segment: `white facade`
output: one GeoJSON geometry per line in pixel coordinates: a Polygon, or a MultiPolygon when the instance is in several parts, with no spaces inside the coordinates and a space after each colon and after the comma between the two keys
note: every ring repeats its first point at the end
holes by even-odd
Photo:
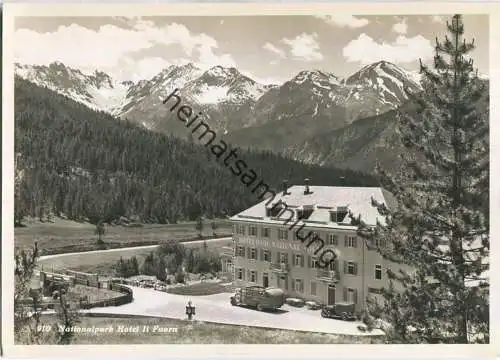
{"type": "Polygon", "coordinates": [[[360,215],[363,220],[369,224],[375,224],[377,220],[384,221],[372,205],[371,199],[388,204],[385,198],[391,195],[379,188],[322,187],[314,186],[308,187],[309,191],[305,191],[305,186],[293,186],[270,200],[266,200],[232,217],[234,254],[233,267],[235,284],[239,286],[253,284],[282,288],[290,296],[331,304],[341,301],[355,302],[357,310],[362,309],[367,295],[377,296],[380,288],[388,285],[386,271],[389,265],[374,248],[357,236],[356,227],[352,226],[347,211],[351,211],[355,216],[360,215]],[[336,254],[336,260],[323,268],[317,265],[323,260],[329,260],[331,256],[320,257],[327,250],[336,254]],[[323,240],[311,242],[312,236],[303,241],[309,232],[323,240]],[[280,212],[276,205],[281,201],[282,207],[280,212]],[[289,211],[283,212],[283,203],[289,211]],[[295,217],[290,220],[291,213],[295,217]]]}

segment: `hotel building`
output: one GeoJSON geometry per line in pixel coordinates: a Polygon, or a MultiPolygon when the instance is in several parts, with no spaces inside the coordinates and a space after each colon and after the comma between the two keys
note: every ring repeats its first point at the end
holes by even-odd
{"type": "Polygon", "coordinates": [[[377,244],[371,244],[357,236],[357,227],[352,225],[348,212],[361,217],[366,224],[375,226],[377,220],[384,223],[384,219],[372,205],[372,199],[391,207],[392,195],[380,187],[340,187],[310,186],[306,183],[302,186],[286,187],[272,199],[267,199],[232,217],[233,231],[233,252],[232,269],[236,286],[258,285],[282,288],[288,296],[317,301],[326,304],[333,304],[340,301],[355,302],[357,311],[363,309],[367,295],[379,296],[380,288],[388,285],[386,270],[389,265],[376,250],[377,244]],[[321,268],[321,255],[327,248],[335,251],[337,258],[325,268],[321,268]],[[323,240],[325,245],[322,249],[319,242],[302,241],[310,232],[323,240]],[[295,227],[290,227],[299,220],[295,227]],[[289,220],[293,212],[294,218],[289,220]]]}

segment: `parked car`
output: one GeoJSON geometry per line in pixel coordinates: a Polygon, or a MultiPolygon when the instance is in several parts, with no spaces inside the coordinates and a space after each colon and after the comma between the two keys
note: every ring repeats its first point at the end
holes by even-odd
{"type": "Polygon", "coordinates": [[[322,305],[319,303],[315,301],[306,301],[305,304],[306,307],[311,310],[318,310],[322,308],[322,305]]]}
{"type": "Polygon", "coordinates": [[[231,305],[236,306],[244,306],[255,307],[258,311],[269,310],[274,310],[280,308],[285,302],[285,295],[283,290],[278,288],[270,288],[272,287],[265,288],[261,286],[251,286],[243,288],[237,289],[235,295],[230,298],[231,305]]]}
{"type": "Polygon", "coordinates": [[[305,301],[303,299],[295,298],[286,298],[285,303],[290,306],[297,307],[302,307],[305,305],[305,301]]]}
{"type": "Polygon", "coordinates": [[[321,312],[321,316],[325,318],[330,318],[339,320],[350,321],[355,321],[356,319],[355,314],[354,316],[355,310],[355,304],[348,302],[340,302],[333,305],[326,305],[322,308],[321,312]]]}

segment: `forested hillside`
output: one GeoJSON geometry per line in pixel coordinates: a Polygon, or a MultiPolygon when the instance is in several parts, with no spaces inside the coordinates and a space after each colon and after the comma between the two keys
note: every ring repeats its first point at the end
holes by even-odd
{"type": "MultiPolygon", "coordinates": [[[[196,139],[190,142],[148,131],[117,119],[103,112],[96,112],[74,101],[16,77],[15,86],[15,109],[16,189],[15,213],[16,223],[20,223],[24,216],[35,216],[43,220],[50,216],[65,216],[69,219],[110,222],[121,217],[134,218],[144,222],[163,223],[194,219],[200,216],[215,217],[233,214],[253,204],[259,199],[205,148],[196,143],[196,139]]],[[[276,189],[284,178],[290,179],[290,184],[302,184],[305,177],[309,177],[313,185],[339,185],[343,176],[345,184],[355,186],[376,185],[375,180],[371,176],[351,171],[307,165],[266,152],[245,151],[240,150],[237,155],[257,172],[260,178],[276,189]]]]}

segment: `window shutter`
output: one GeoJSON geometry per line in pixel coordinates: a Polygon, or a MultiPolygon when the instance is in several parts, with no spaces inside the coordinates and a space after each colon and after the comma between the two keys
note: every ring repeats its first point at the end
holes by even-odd
{"type": "Polygon", "coordinates": [[[277,255],[277,263],[279,264],[281,261],[281,255],[279,254],[281,254],[278,250],[277,255]]]}
{"type": "Polygon", "coordinates": [[[268,254],[269,258],[268,256],[268,261],[272,262],[272,251],[270,250],[268,250],[268,254]]]}
{"type": "Polygon", "coordinates": [[[344,261],[343,263],[344,267],[343,265],[344,269],[344,274],[347,274],[348,272],[348,266],[347,261],[344,261]]]}
{"type": "Polygon", "coordinates": [[[255,282],[258,283],[259,281],[258,275],[258,271],[255,271],[255,282]]]}
{"type": "Polygon", "coordinates": [[[357,248],[357,239],[355,236],[353,239],[353,247],[356,248],[357,248]]]}
{"type": "Polygon", "coordinates": [[[336,260],[334,260],[334,271],[338,273],[339,271],[339,262],[336,258],[336,260]]]}
{"type": "Polygon", "coordinates": [[[300,264],[301,267],[304,267],[304,255],[301,255],[300,264]]]}
{"type": "Polygon", "coordinates": [[[295,291],[295,286],[294,279],[293,278],[289,279],[291,280],[291,290],[294,291],[295,291]]]}
{"type": "Polygon", "coordinates": [[[288,264],[288,253],[284,253],[284,263],[288,264]]]}
{"type": "Polygon", "coordinates": [[[248,281],[251,281],[251,271],[249,270],[247,270],[247,277],[248,281]]]}
{"type": "Polygon", "coordinates": [[[356,305],[357,303],[357,289],[355,289],[353,295],[353,301],[356,305]]]}
{"type": "Polygon", "coordinates": [[[311,261],[311,256],[306,257],[308,258],[308,268],[311,268],[311,264],[312,266],[311,261]]]}
{"type": "Polygon", "coordinates": [[[242,280],[245,280],[245,270],[243,269],[241,269],[242,280]]]}
{"type": "Polygon", "coordinates": [[[263,261],[264,259],[264,249],[260,249],[260,261],[263,261]]]}
{"type": "Polygon", "coordinates": [[[347,247],[348,247],[348,236],[345,236],[344,239],[344,246],[347,247]]]}
{"type": "Polygon", "coordinates": [[[347,301],[347,293],[348,291],[346,287],[344,287],[343,290],[343,301],[347,301]]]}
{"type": "Polygon", "coordinates": [[[357,275],[358,271],[358,264],[356,263],[354,263],[354,275],[357,275]]]}

